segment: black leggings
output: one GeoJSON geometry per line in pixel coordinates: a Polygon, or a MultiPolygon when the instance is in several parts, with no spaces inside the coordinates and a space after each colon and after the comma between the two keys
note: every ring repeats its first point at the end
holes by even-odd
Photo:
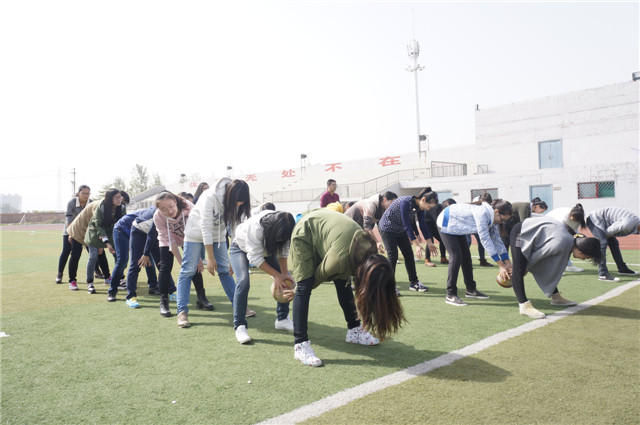
{"type": "Polygon", "coordinates": [[[398,235],[384,232],[380,232],[381,237],[386,250],[388,259],[392,266],[395,273],[398,257],[398,247],[403,255],[405,262],[405,267],[407,271],[410,284],[418,281],[413,250],[409,238],[406,233],[398,235]]]}
{"type": "Polygon", "coordinates": [[[467,290],[472,292],[476,290],[476,283],[473,276],[473,271],[471,255],[466,235],[453,235],[441,233],[442,238],[449,256],[449,261],[447,283],[447,295],[457,295],[458,290],[457,283],[460,268],[462,268],[464,282],[467,290]]]}

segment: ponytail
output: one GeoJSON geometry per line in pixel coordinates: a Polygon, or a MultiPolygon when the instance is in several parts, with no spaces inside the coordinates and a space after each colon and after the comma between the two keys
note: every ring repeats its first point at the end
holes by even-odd
{"type": "Polygon", "coordinates": [[[585,228],[586,226],[584,214],[584,210],[582,204],[578,203],[570,210],[569,215],[569,219],[570,219],[579,223],[581,227],[581,228],[585,228]]]}
{"type": "Polygon", "coordinates": [[[494,210],[498,210],[499,215],[511,216],[513,215],[512,204],[508,201],[498,198],[491,202],[491,205],[494,210]]]}
{"type": "Polygon", "coordinates": [[[425,187],[420,193],[417,198],[420,199],[425,199],[426,202],[429,203],[435,202],[436,204],[440,201],[438,201],[438,196],[436,192],[432,191],[431,187],[425,187]]]}

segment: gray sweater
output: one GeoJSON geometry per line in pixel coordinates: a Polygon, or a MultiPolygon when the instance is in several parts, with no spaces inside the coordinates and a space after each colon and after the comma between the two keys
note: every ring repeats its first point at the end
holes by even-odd
{"type": "Polygon", "coordinates": [[[533,217],[525,220],[522,225],[521,232],[518,236],[516,246],[520,247],[524,256],[528,261],[528,269],[546,296],[551,297],[561,278],[570,256],[574,245],[574,237],[568,232],[563,224],[551,218],[545,217],[533,217]]]}
{"type": "Polygon", "coordinates": [[[630,234],[638,233],[638,226],[640,226],[640,218],[628,210],[618,207],[604,207],[590,213],[587,219],[604,232],[607,237],[626,236],[630,234]]]}

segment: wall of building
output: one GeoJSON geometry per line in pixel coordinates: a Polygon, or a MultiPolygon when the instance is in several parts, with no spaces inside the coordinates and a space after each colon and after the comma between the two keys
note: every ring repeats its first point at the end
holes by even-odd
{"type": "MultiPolygon", "coordinates": [[[[396,171],[428,168],[433,160],[467,164],[467,176],[435,177],[414,172],[410,178],[403,177],[385,187],[379,187],[380,191],[392,189],[400,195],[415,194],[426,186],[431,186],[436,192],[448,193],[459,202],[471,202],[471,191],[486,188],[497,188],[499,197],[515,202],[530,200],[531,186],[548,186],[551,198],[547,201],[551,207],[571,206],[578,202],[582,203],[587,212],[606,206],[614,205],[626,208],[640,214],[639,165],[640,116],[638,82],[629,81],[621,83],[488,108],[483,108],[476,112],[476,140],[474,145],[429,151],[426,158],[417,153],[395,154],[391,142],[389,155],[352,161],[343,161],[337,154],[334,162],[325,164],[297,164],[287,169],[254,174],[232,175],[249,183],[256,207],[265,201],[265,193],[278,192],[291,195],[296,191],[308,191],[319,196],[325,188],[326,179],[333,178],[338,182],[338,192],[343,200],[357,199],[363,195],[359,193],[344,193],[345,185],[367,181],[396,171]],[[615,198],[578,199],[578,183],[615,181],[615,198]],[[550,140],[562,140],[562,165],[557,168],[540,168],[539,143],[550,140]]],[[[292,199],[292,201],[276,203],[279,209],[296,212],[311,204],[307,200],[292,199]]],[[[176,193],[182,190],[190,191],[187,183],[184,188],[173,185],[168,188],[176,193]]]]}

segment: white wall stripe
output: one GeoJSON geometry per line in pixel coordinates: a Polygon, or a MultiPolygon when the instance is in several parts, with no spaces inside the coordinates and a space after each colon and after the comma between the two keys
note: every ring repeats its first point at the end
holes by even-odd
{"type": "Polygon", "coordinates": [[[617,296],[634,287],[640,285],[640,280],[636,280],[615,288],[600,296],[547,316],[545,319],[533,320],[515,328],[504,331],[486,338],[480,341],[425,362],[340,392],[289,412],[261,422],[256,425],[276,425],[295,424],[320,415],[373,393],[392,386],[400,384],[417,376],[422,375],[441,367],[449,365],[455,361],[474,354],[499,343],[533,330],[540,328],[556,321],[617,296]]]}

